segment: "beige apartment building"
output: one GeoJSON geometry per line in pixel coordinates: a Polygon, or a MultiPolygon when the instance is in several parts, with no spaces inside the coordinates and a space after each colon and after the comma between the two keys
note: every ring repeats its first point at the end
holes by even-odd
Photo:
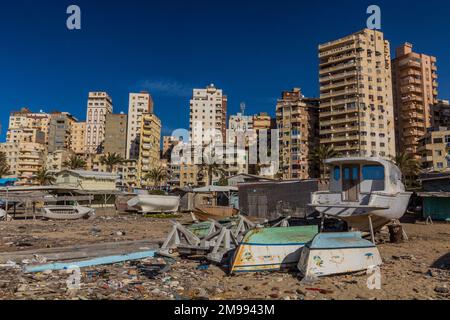
{"type": "Polygon", "coordinates": [[[46,159],[46,168],[48,171],[52,171],[56,172],[60,171],[64,169],[64,163],[70,159],[70,157],[74,155],[74,153],[72,150],[68,150],[62,149],[64,150],[58,150],[51,153],[48,153],[46,159]]]}
{"type": "Polygon", "coordinates": [[[427,132],[427,128],[431,127],[431,105],[437,103],[438,90],[436,58],[428,55],[413,52],[413,47],[411,43],[406,43],[396,49],[396,56],[392,63],[392,73],[395,119],[396,147],[398,152],[407,152],[413,154],[419,159],[420,155],[418,151],[419,141],[427,132]]]}
{"type": "Polygon", "coordinates": [[[85,144],[87,153],[92,154],[101,153],[101,147],[105,139],[105,134],[106,116],[114,111],[111,97],[105,92],[90,92],[88,98],[87,107],[85,144]]]}
{"type": "Polygon", "coordinates": [[[32,142],[23,141],[21,142],[8,142],[0,144],[0,151],[5,152],[7,156],[7,160],[10,167],[11,174],[19,179],[17,185],[35,185],[34,177],[37,173],[40,170],[45,166],[46,160],[46,148],[45,144],[32,142]]]}
{"type": "Polygon", "coordinates": [[[71,138],[72,142],[71,144],[71,148],[74,153],[78,155],[84,155],[86,152],[86,144],[85,146],[86,138],[86,122],[74,122],[72,128],[72,134],[71,138]]]}
{"type": "Polygon", "coordinates": [[[190,126],[191,142],[195,145],[199,145],[201,146],[213,140],[222,140],[219,142],[225,142],[226,137],[227,117],[227,96],[223,95],[223,90],[216,88],[213,83],[205,89],[194,89],[192,98],[190,101],[190,126]]]}
{"type": "Polygon", "coordinates": [[[30,130],[34,130],[42,132],[44,136],[44,143],[48,144],[48,139],[50,119],[50,115],[41,111],[42,112],[36,113],[32,112],[27,108],[23,108],[18,112],[13,112],[10,114],[8,130],[7,137],[7,142],[13,142],[11,136],[10,132],[15,132],[19,131],[23,129],[30,130]]]}
{"type": "Polygon", "coordinates": [[[154,114],[143,114],[140,135],[140,150],[138,164],[138,182],[147,185],[147,181],[144,181],[144,177],[153,169],[161,167],[160,159],[161,141],[161,120],[154,114]]]}
{"type": "Polygon", "coordinates": [[[423,137],[419,139],[418,153],[420,156],[420,161],[423,169],[426,169],[432,171],[442,171],[450,168],[450,130],[446,128],[430,129],[423,137]]]}
{"type": "Polygon", "coordinates": [[[128,124],[127,129],[127,142],[126,146],[128,159],[138,159],[140,150],[140,132],[142,124],[142,114],[150,114],[154,112],[154,104],[153,100],[151,96],[148,92],[142,92],[140,93],[130,93],[129,96],[128,124]]]}
{"type": "Polygon", "coordinates": [[[319,100],[305,98],[298,87],[292,90],[283,92],[281,99],[278,100],[276,108],[276,119],[279,132],[281,172],[284,180],[310,179],[314,174],[313,169],[310,159],[310,155],[319,144],[318,134],[319,130],[318,122],[319,118],[319,100]]]}
{"type": "Polygon", "coordinates": [[[345,156],[356,155],[389,158],[396,154],[395,141],[390,46],[381,31],[365,29],[348,36],[319,45],[320,69],[319,73],[320,87],[320,136],[321,144],[331,146],[336,151],[345,156]]]}
{"type": "Polygon", "coordinates": [[[125,159],[127,156],[127,115],[123,114],[109,114],[106,116],[105,133],[104,150],[104,154],[117,154],[121,156],[125,159]]]}

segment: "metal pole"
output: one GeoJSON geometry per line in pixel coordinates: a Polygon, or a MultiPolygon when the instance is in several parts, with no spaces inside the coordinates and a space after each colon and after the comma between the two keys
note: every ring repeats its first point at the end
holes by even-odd
{"type": "Polygon", "coordinates": [[[370,214],[369,216],[369,221],[371,236],[373,244],[377,244],[375,242],[375,238],[373,228],[372,220],[370,214]]]}

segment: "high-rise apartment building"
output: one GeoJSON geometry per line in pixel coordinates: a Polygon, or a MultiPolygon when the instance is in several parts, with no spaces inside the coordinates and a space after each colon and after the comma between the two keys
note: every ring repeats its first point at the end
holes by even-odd
{"type": "Polygon", "coordinates": [[[138,164],[138,181],[147,186],[148,181],[146,181],[145,177],[152,169],[159,168],[161,164],[160,162],[161,126],[161,120],[154,114],[143,114],[140,133],[140,150],[138,164]]]}
{"type": "Polygon", "coordinates": [[[105,92],[90,92],[89,94],[87,106],[86,127],[86,136],[85,140],[86,152],[90,154],[102,153],[102,147],[105,137],[105,132],[106,116],[114,111],[111,97],[105,92]]]}
{"type": "Polygon", "coordinates": [[[215,87],[213,83],[205,89],[193,89],[193,96],[190,102],[190,120],[191,142],[195,145],[205,145],[213,140],[216,141],[225,142],[226,137],[227,115],[227,97],[224,95],[222,90],[215,87]]]}
{"type": "Polygon", "coordinates": [[[153,113],[154,108],[154,104],[153,100],[151,96],[148,92],[143,92],[139,93],[130,93],[129,96],[128,126],[127,129],[127,155],[126,155],[128,159],[138,159],[140,150],[139,146],[140,140],[140,133],[142,121],[142,115],[145,114],[153,113]]]}
{"type": "Polygon", "coordinates": [[[61,150],[67,150],[71,149],[72,143],[72,129],[73,125],[77,120],[73,116],[66,112],[55,112],[50,114],[49,132],[48,143],[48,152],[50,153],[61,150]]]}
{"type": "Polygon", "coordinates": [[[74,153],[80,155],[82,155],[86,153],[86,122],[75,122],[72,126],[72,139],[71,148],[74,153]]]}
{"type": "Polygon", "coordinates": [[[411,43],[406,43],[396,49],[396,57],[392,61],[392,73],[395,119],[396,145],[397,151],[410,153],[418,157],[419,139],[424,136],[431,125],[431,105],[437,103],[437,99],[438,91],[436,58],[435,57],[413,52],[413,47],[411,43]]]}
{"type": "Polygon", "coordinates": [[[309,99],[304,97],[298,87],[290,91],[283,91],[281,99],[277,101],[276,111],[277,126],[279,130],[280,154],[280,164],[284,180],[309,179],[314,175],[314,168],[310,160],[310,155],[319,143],[318,135],[319,103],[319,99],[309,99]]]}
{"type": "Polygon", "coordinates": [[[126,147],[127,141],[127,115],[123,114],[108,114],[106,117],[105,134],[104,153],[117,154],[125,159],[127,155],[127,151],[126,147]]]}
{"type": "Polygon", "coordinates": [[[395,145],[394,122],[390,46],[381,31],[365,29],[349,36],[319,45],[320,71],[320,132],[321,144],[330,146],[342,155],[355,155],[388,158],[396,154],[395,145]]]}

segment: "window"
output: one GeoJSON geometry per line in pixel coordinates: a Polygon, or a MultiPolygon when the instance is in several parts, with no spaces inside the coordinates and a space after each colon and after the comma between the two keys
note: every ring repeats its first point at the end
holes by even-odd
{"type": "Polygon", "coordinates": [[[335,181],[339,181],[340,179],[340,167],[337,167],[337,165],[334,169],[334,179],[335,181]]]}
{"type": "Polygon", "coordinates": [[[363,180],[383,180],[384,182],[385,177],[384,168],[383,166],[373,165],[365,165],[367,166],[363,166],[362,170],[363,180]]]}

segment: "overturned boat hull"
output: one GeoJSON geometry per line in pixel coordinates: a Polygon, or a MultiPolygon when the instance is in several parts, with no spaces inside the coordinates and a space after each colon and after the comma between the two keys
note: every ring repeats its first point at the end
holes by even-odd
{"type": "Polygon", "coordinates": [[[235,216],[239,214],[239,210],[231,207],[211,206],[201,206],[194,209],[196,209],[194,213],[197,219],[201,221],[207,221],[211,219],[216,220],[220,220],[226,218],[230,218],[235,216]]]}
{"type": "Polygon", "coordinates": [[[91,208],[80,206],[47,206],[42,209],[42,214],[43,218],[53,220],[76,220],[90,217],[90,216],[95,214],[95,210],[91,208]]]}
{"type": "Polygon", "coordinates": [[[128,201],[128,206],[136,208],[143,213],[173,213],[178,212],[179,207],[180,203],[180,197],[170,196],[146,195],[139,195],[128,201]]]}
{"type": "Polygon", "coordinates": [[[273,228],[256,229],[249,231],[237,249],[232,262],[230,273],[274,271],[287,271],[295,268],[298,263],[302,249],[318,232],[319,226],[301,226],[299,227],[273,228]]]}
{"type": "Polygon", "coordinates": [[[366,270],[370,267],[382,265],[382,260],[380,254],[376,246],[367,240],[362,239],[361,233],[357,232],[351,232],[347,233],[323,233],[319,234],[309,243],[304,247],[299,261],[298,270],[307,277],[311,276],[316,277],[356,272],[366,270]]]}

